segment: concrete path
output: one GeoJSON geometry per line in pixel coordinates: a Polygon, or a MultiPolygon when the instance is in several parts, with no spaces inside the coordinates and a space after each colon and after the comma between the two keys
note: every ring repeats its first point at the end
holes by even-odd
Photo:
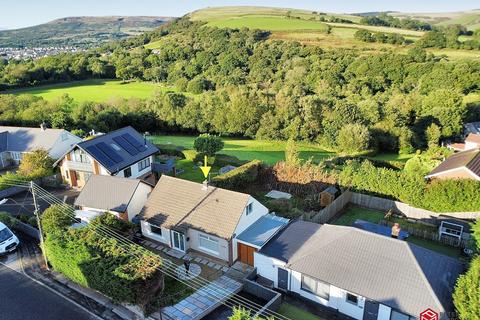
{"type": "Polygon", "coordinates": [[[222,276],[215,281],[201,288],[191,295],[173,306],[167,307],[162,310],[162,314],[168,319],[183,320],[195,320],[200,319],[214,310],[225,301],[233,294],[241,291],[243,285],[241,283],[226,276],[222,276]]]}

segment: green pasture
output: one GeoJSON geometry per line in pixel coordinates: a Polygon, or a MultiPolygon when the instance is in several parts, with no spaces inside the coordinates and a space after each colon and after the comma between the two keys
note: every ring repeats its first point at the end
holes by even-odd
{"type": "Polygon", "coordinates": [[[323,23],[316,21],[298,19],[294,19],[282,17],[256,16],[245,16],[243,17],[233,18],[222,20],[218,20],[210,22],[206,25],[224,28],[242,28],[244,27],[252,29],[258,29],[274,31],[289,30],[314,30],[327,31],[328,27],[323,23]]]}
{"type": "Polygon", "coordinates": [[[96,79],[92,80],[78,81],[58,84],[41,86],[6,91],[3,93],[16,94],[30,94],[42,97],[47,100],[52,100],[67,94],[74,99],[80,102],[87,101],[103,102],[120,98],[149,98],[155,91],[160,90],[164,91],[169,90],[175,91],[175,88],[170,88],[159,84],[148,82],[125,82],[118,80],[109,80],[96,79]]]}

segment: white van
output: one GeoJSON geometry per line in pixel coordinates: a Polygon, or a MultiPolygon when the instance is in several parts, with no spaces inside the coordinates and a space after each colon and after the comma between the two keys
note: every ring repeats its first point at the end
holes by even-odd
{"type": "Polygon", "coordinates": [[[0,255],[8,253],[14,251],[20,243],[19,240],[11,231],[6,225],[1,222],[0,223],[0,255]]]}

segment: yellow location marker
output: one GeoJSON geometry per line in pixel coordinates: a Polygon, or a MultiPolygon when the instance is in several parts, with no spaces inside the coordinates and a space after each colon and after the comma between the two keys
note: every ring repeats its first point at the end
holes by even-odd
{"type": "Polygon", "coordinates": [[[200,168],[202,171],[205,177],[206,179],[211,169],[211,166],[208,166],[207,157],[205,154],[204,161],[204,166],[201,166],[200,168]]]}

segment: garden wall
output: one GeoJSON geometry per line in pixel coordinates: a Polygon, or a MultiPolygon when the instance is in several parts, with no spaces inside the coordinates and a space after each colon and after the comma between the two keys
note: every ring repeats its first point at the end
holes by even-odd
{"type": "Polygon", "coordinates": [[[438,213],[427,210],[416,208],[402,202],[392,200],[368,195],[349,191],[348,190],[343,192],[341,196],[336,199],[328,206],[313,215],[311,213],[307,213],[301,216],[302,220],[318,223],[327,223],[337,214],[345,208],[349,203],[370,209],[382,211],[386,212],[392,209],[395,213],[403,215],[409,218],[420,220],[433,220],[440,216],[445,216],[463,219],[470,219],[472,220],[480,218],[480,212],[454,212],[438,213]]]}
{"type": "Polygon", "coordinates": [[[276,311],[279,309],[282,302],[282,295],[275,291],[261,285],[255,282],[256,272],[255,268],[254,271],[244,278],[244,284],[242,290],[252,295],[260,298],[268,302],[251,318],[255,318],[257,316],[261,317],[266,310],[272,311],[276,311]]]}

